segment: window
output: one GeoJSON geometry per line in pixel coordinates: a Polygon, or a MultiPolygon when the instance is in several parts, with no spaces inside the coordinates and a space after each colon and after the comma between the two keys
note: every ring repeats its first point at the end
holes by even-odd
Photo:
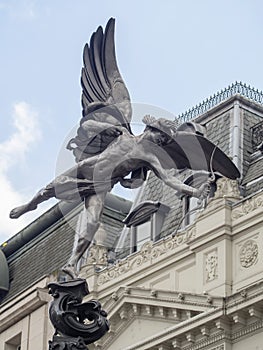
{"type": "Polygon", "coordinates": [[[196,213],[196,211],[199,205],[198,198],[187,196],[185,196],[184,201],[184,212],[183,214],[185,215],[184,222],[184,226],[191,225],[194,221],[196,213]]]}
{"type": "MultiPolygon", "coordinates": [[[[182,199],[183,203],[182,224],[183,227],[190,225],[194,222],[197,210],[203,206],[204,205],[206,205],[206,201],[200,205],[199,200],[199,199],[194,197],[188,196],[183,196],[182,199]]],[[[198,172],[196,173],[191,175],[183,182],[186,184],[190,186],[192,186],[196,188],[199,188],[203,183],[208,181],[208,174],[202,172],[198,172]]],[[[210,198],[214,195],[216,188],[216,183],[212,183],[210,193],[208,197],[210,198]]],[[[216,179],[218,179],[218,177],[216,174],[216,179]]]]}
{"type": "Polygon", "coordinates": [[[145,242],[149,241],[149,239],[153,238],[151,237],[152,227],[152,220],[146,222],[141,225],[137,226],[136,238],[136,242],[137,250],[141,250],[140,249],[145,242]]]}
{"type": "Polygon", "coordinates": [[[169,212],[170,208],[167,206],[159,202],[145,201],[133,209],[129,214],[124,221],[127,227],[131,227],[131,236],[130,253],[134,253],[140,249],[144,243],[150,240],[152,241],[156,241],[160,238],[160,234],[166,214],[169,212]]]}

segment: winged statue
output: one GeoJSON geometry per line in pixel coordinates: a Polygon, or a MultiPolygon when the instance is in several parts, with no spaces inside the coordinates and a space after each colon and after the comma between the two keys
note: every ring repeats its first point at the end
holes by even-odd
{"type": "Polygon", "coordinates": [[[184,194],[200,198],[205,197],[209,191],[209,181],[196,188],[183,184],[170,169],[183,169],[202,170],[216,172],[233,180],[240,176],[239,171],[228,157],[215,145],[199,133],[194,131],[186,124],[180,125],[175,121],[149,116],[143,117],[143,121],[146,125],[144,132],[138,136],[133,135],[130,125],[132,114],[132,108],[129,93],[119,71],[116,59],[114,37],[115,21],[112,17],[108,22],[104,31],[101,26],[91,36],[90,43],[85,45],[83,56],[83,66],[81,74],[82,98],[82,117],[75,137],[68,142],[67,148],[73,152],[77,164],[59,176],[41,190],[27,203],[14,209],[10,213],[10,218],[17,218],[27,212],[35,209],[42,202],[54,197],[61,200],[73,201],[81,197],[84,202],[84,209],[86,221],[84,231],[76,233],[74,248],[68,262],[62,270],[73,278],[77,276],[76,266],[79,260],[90,245],[99,226],[106,194],[118,183],[127,188],[135,188],[141,186],[146,179],[147,171],[152,171],[166,184],[176,191],[179,195],[184,194]]]}

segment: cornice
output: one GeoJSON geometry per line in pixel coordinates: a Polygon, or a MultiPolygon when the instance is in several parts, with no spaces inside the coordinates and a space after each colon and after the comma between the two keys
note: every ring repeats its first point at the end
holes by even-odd
{"type": "MultiPolygon", "coordinates": [[[[224,344],[237,342],[242,338],[259,331],[263,328],[262,312],[258,310],[262,308],[263,282],[254,285],[227,298],[218,298],[214,306],[204,308],[204,311],[186,320],[174,319],[175,324],[167,329],[163,330],[158,334],[154,335],[131,346],[126,347],[125,350],[146,350],[156,348],[163,344],[168,344],[168,349],[173,343],[177,344],[175,349],[192,350],[196,350],[203,349],[209,346],[213,350],[224,349],[224,344]]],[[[99,348],[103,350],[108,348],[109,342],[112,344],[116,338],[120,335],[124,328],[126,329],[135,317],[152,320],[156,317],[156,319],[160,319],[153,309],[147,308],[147,301],[141,298],[141,305],[145,306],[146,311],[142,313],[133,311],[118,310],[120,317],[119,322],[112,314],[114,328],[111,334],[101,342],[99,348]]],[[[160,301],[163,291],[142,290],[144,289],[121,287],[112,300],[119,303],[118,295],[124,292],[129,293],[134,306],[135,302],[133,297],[133,293],[152,294],[152,299],[157,298],[160,293],[160,301]]],[[[181,299],[175,306],[177,309],[179,302],[181,308],[191,298],[199,299],[203,299],[203,304],[205,307],[205,296],[201,295],[184,294],[182,299],[182,294],[177,292],[169,293],[169,296],[177,299],[181,299]]],[[[134,310],[139,310],[135,306],[134,310]]]]}
{"type": "MultiPolygon", "coordinates": [[[[132,346],[127,347],[125,350],[131,350],[152,349],[153,347],[178,337],[183,334],[186,334],[194,329],[194,327],[199,327],[207,322],[209,322],[214,319],[216,319],[223,315],[223,310],[215,310],[209,311],[195,316],[188,320],[182,322],[163,331],[156,335],[142,341],[132,346]]],[[[220,335],[217,335],[217,341],[221,339],[220,335]]]]}
{"type": "Polygon", "coordinates": [[[239,339],[249,335],[250,334],[258,331],[262,329],[263,327],[263,320],[258,320],[258,321],[247,326],[235,332],[231,335],[231,339],[233,343],[241,340],[239,339]]]}
{"type": "Polygon", "coordinates": [[[226,298],[226,311],[227,309],[229,314],[232,312],[231,309],[236,309],[240,306],[244,305],[249,306],[249,305],[254,303],[258,300],[259,300],[263,299],[263,282],[260,282],[238,292],[226,298]]]}
{"type": "MultiPolygon", "coordinates": [[[[195,322],[199,328],[203,324],[205,318],[208,322],[212,319],[216,319],[222,315],[222,310],[215,309],[194,316],[188,319],[178,323],[162,331],[158,334],[144,340],[143,340],[132,346],[125,348],[125,350],[146,349],[152,349],[152,347],[161,344],[181,335],[181,334],[185,334],[193,329],[195,322]]],[[[109,344],[112,344],[114,341],[121,333],[124,328],[127,329],[128,324],[130,324],[137,315],[131,314],[127,317],[127,321],[125,324],[121,323],[117,326],[114,323],[114,330],[107,335],[100,341],[98,343],[101,349],[107,349],[109,344]]],[[[153,318],[148,317],[149,320],[152,320],[153,318]]]]}
{"type": "Polygon", "coordinates": [[[152,306],[156,305],[161,306],[172,309],[179,308],[183,310],[187,310],[198,311],[202,312],[210,309],[223,308],[223,298],[219,297],[213,297],[212,300],[210,296],[197,294],[177,292],[143,288],[135,287],[120,287],[117,291],[113,293],[103,306],[110,313],[117,309],[121,308],[124,303],[135,303],[152,306]]]}
{"type": "Polygon", "coordinates": [[[50,297],[46,289],[36,287],[35,289],[31,290],[30,294],[25,295],[25,297],[19,300],[9,307],[5,309],[0,310],[0,332],[2,332],[6,329],[10,327],[18,322],[26,316],[32,313],[32,312],[50,301],[50,297]]]}
{"type": "MultiPolygon", "coordinates": [[[[210,345],[210,346],[217,343],[228,341],[230,341],[231,337],[229,333],[227,332],[221,332],[221,333],[210,336],[208,338],[204,339],[201,340],[194,344],[192,344],[183,348],[183,350],[196,350],[203,349],[210,345]]],[[[222,345],[217,345],[214,347],[210,349],[212,350],[225,350],[225,348],[224,344],[220,344],[222,345]]]]}

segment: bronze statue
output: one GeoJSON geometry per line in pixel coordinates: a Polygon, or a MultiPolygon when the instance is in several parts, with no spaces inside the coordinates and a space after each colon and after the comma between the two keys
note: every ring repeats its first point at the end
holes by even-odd
{"type": "Polygon", "coordinates": [[[82,94],[82,118],[77,132],[77,136],[69,141],[67,148],[73,151],[77,164],[60,176],[56,177],[51,183],[37,193],[31,201],[12,210],[10,214],[10,218],[16,218],[29,211],[36,209],[38,204],[53,197],[63,200],[72,201],[81,197],[84,202],[86,217],[86,227],[84,231],[76,234],[76,242],[70,258],[63,270],[73,278],[77,277],[76,267],[79,260],[89,246],[99,226],[106,195],[118,181],[122,186],[129,188],[139,187],[146,178],[147,170],[152,170],[161,180],[180,194],[184,194],[200,198],[206,196],[209,190],[209,182],[205,183],[199,188],[194,188],[182,183],[168,170],[189,168],[195,170],[218,171],[223,175],[233,179],[238,178],[239,173],[236,167],[224,153],[212,143],[197,133],[191,132],[181,126],[177,131],[177,123],[163,118],[156,119],[150,116],[145,116],[142,121],[147,125],[142,135],[134,136],[131,131],[130,126],[132,112],[129,94],[119,72],[115,56],[114,33],[114,19],[109,19],[104,34],[101,27],[91,36],[90,45],[86,44],[83,57],[84,63],[81,76],[82,94]]]}

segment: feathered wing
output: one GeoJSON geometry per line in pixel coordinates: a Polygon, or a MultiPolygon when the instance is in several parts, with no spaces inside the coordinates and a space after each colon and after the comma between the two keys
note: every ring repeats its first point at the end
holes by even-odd
{"type": "Polygon", "coordinates": [[[171,142],[163,147],[167,157],[162,157],[161,161],[163,167],[167,169],[172,168],[182,169],[186,168],[194,170],[201,170],[217,172],[231,179],[236,179],[240,177],[239,171],[235,165],[223,151],[210,141],[204,137],[195,133],[180,131],[178,131],[171,142]]]}
{"type": "Polygon", "coordinates": [[[83,61],[84,65],[82,69],[81,77],[82,93],[82,101],[83,113],[84,115],[90,104],[96,102],[103,102],[110,105],[115,104],[120,111],[123,118],[122,123],[130,124],[132,112],[129,93],[119,71],[116,59],[114,35],[115,25],[115,19],[111,18],[107,23],[104,34],[101,26],[93,34],[90,41],[90,45],[86,44],[84,48],[83,57],[83,61]]]}
{"type": "Polygon", "coordinates": [[[83,67],[81,73],[81,77],[82,95],[81,99],[82,107],[82,117],[76,137],[69,141],[67,148],[73,150],[77,161],[102,152],[117,136],[113,136],[105,135],[108,125],[116,126],[123,126],[131,133],[130,125],[132,110],[128,91],[119,71],[116,59],[114,37],[115,23],[115,19],[111,18],[108,22],[104,32],[101,26],[91,36],[90,43],[85,45],[83,53],[83,67]],[[91,129],[82,127],[84,123],[91,120],[96,122],[91,129]],[[105,128],[102,126],[105,121],[105,128]]]}

